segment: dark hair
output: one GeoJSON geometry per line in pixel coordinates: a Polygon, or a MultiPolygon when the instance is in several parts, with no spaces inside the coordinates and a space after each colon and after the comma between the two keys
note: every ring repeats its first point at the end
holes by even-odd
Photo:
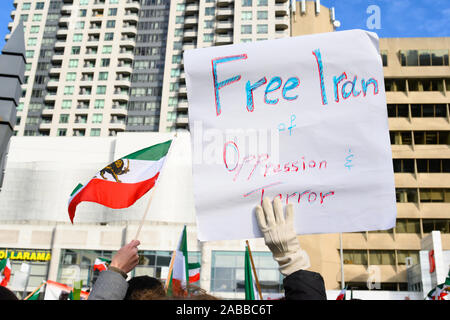
{"type": "Polygon", "coordinates": [[[140,300],[140,296],[141,296],[143,292],[151,292],[152,295],[157,296],[165,296],[165,291],[163,286],[161,282],[156,278],[148,276],[140,276],[132,278],[128,281],[128,289],[125,296],[124,300],[140,300]]]}
{"type": "Polygon", "coordinates": [[[1,286],[0,287],[0,300],[19,300],[17,296],[10,290],[5,287],[1,286]]]}

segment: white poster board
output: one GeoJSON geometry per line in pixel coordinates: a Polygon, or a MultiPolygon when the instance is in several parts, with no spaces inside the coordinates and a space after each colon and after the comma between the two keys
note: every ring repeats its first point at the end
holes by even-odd
{"type": "Polygon", "coordinates": [[[386,229],[394,227],[396,216],[396,200],[382,64],[376,34],[360,30],[338,32],[191,50],[185,52],[184,59],[189,106],[189,121],[192,141],[194,190],[199,240],[216,240],[247,239],[261,236],[254,214],[254,209],[264,196],[281,198],[284,203],[293,203],[295,210],[295,226],[297,234],[351,232],[386,229]]]}

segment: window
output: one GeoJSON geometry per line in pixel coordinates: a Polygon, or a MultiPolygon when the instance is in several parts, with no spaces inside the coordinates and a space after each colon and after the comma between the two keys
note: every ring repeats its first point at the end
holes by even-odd
{"type": "Polygon", "coordinates": [[[414,134],[414,138],[415,144],[435,144],[450,145],[450,131],[415,131],[414,134]]]}
{"type": "Polygon", "coordinates": [[[409,91],[417,91],[421,92],[428,91],[438,91],[443,92],[444,90],[444,80],[442,79],[408,79],[409,91]]]}
{"type": "Polygon", "coordinates": [[[389,104],[387,105],[388,109],[388,117],[409,117],[409,108],[407,104],[389,104]]]}
{"type": "Polygon", "coordinates": [[[74,86],[65,86],[64,89],[64,95],[72,95],[74,92],[74,86]]]}
{"type": "Polygon", "coordinates": [[[258,24],[257,27],[257,33],[259,34],[264,33],[268,33],[268,25],[266,24],[258,24]]]}
{"type": "Polygon", "coordinates": [[[245,7],[252,6],[252,0],[242,0],[242,6],[245,7]]]}
{"type": "Polygon", "coordinates": [[[80,54],[81,50],[80,46],[73,46],[71,49],[71,53],[72,55],[76,55],[80,54]]]}
{"type": "Polygon", "coordinates": [[[68,123],[69,118],[69,114],[61,114],[59,119],[59,123],[68,123]]]}
{"type": "Polygon", "coordinates": [[[394,172],[399,173],[414,173],[414,160],[412,159],[393,159],[393,164],[394,172]]]}
{"type": "Polygon", "coordinates": [[[104,114],[93,114],[92,119],[92,123],[102,123],[103,115],[104,114]]]}
{"type": "Polygon", "coordinates": [[[73,37],[73,42],[81,42],[83,37],[83,34],[74,34],[73,37]]]}
{"type": "Polygon", "coordinates": [[[90,0],[79,0],[79,4],[82,5],[88,5],[89,1],[90,0]]]}
{"type": "Polygon", "coordinates": [[[96,101],[95,99],[94,105],[94,109],[103,109],[105,104],[105,100],[101,99],[97,99],[96,101]]]}
{"type": "MultiPolygon", "coordinates": [[[[245,252],[221,251],[212,251],[211,267],[211,291],[216,292],[244,292],[245,288],[245,252]]],[[[275,293],[282,292],[282,277],[279,272],[276,264],[269,252],[252,252],[253,259],[262,291],[264,293],[275,293]]]]}
{"type": "Polygon", "coordinates": [[[76,81],[76,72],[68,72],[66,75],[66,81],[76,81]]]}
{"type": "Polygon", "coordinates": [[[72,105],[72,100],[63,100],[61,106],[62,109],[70,109],[72,105]]]}
{"type": "Polygon", "coordinates": [[[246,20],[252,20],[252,11],[243,11],[241,14],[241,20],[245,21],[246,20]]]}
{"type": "Polygon", "coordinates": [[[438,188],[423,188],[419,190],[420,196],[420,203],[439,202],[443,202],[447,203],[450,202],[450,189],[438,188]]]}
{"type": "Polygon", "coordinates": [[[20,20],[24,21],[22,22],[27,22],[28,20],[29,15],[27,14],[23,14],[20,16],[20,20]]]}
{"type": "Polygon", "coordinates": [[[174,69],[171,69],[171,77],[176,77],[180,76],[180,69],[176,68],[172,68],[174,69]]]}
{"type": "Polygon", "coordinates": [[[204,28],[214,28],[214,20],[206,20],[205,23],[204,28]]]}
{"type": "Polygon", "coordinates": [[[172,58],[172,63],[181,63],[182,57],[181,55],[173,55],[172,58]]]}
{"type": "Polygon", "coordinates": [[[115,28],[115,20],[108,20],[106,24],[106,28],[115,28]]]}
{"type": "Polygon", "coordinates": [[[102,53],[104,54],[108,54],[112,53],[112,46],[110,45],[105,45],[104,47],[103,45],[102,53]]]}
{"type": "Polygon", "coordinates": [[[391,130],[390,135],[391,144],[396,145],[411,145],[412,143],[412,135],[410,131],[392,131],[391,130]]]}
{"type": "Polygon", "coordinates": [[[420,220],[418,219],[413,219],[407,218],[409,219],[397,219],[396,224],[396,233],[413,233],[420,234],[420,220]]]}
{"type": "Polygon", "coordinates": [[[114,33],[105,33],[104,41],[105,39],[105,41],[109,41],[113,40],[114,36],[114,33]]]}
{"type": "Polygon", "coordinates": [[[108,11],[108,15],[111,16],[116,16],[117,14],[117,8],[110,8],[108,11]]]}
{"type": "Polygon", "coordinates": [[[422,220],[423,228],[423,233],[430,233],[433,231],[439,231],[442,233],[450,233],[450,219],[424,219],[422,220]]]}
{"type": "Polygon", "coordinates": [[[411,116],[414,117],[446,117],[447,115],[447,106],[444,104],[412,104],[411,107],[411,116]]]}
{"type": "Polygon", "coordinates": [[[22,10],[29,10],[31,7],[31,3],[27,2],[25,3],[23,3],[22,8],[22,10]]]}
{"type": "Polygon", "coordinates": [[[214,16],[215,14],[215,7],[206,7],[205,10],[205,16],[214,16]]]}
{"type": "Polygon", "coordinates": [[[38,22],[42,20],[42,14],[35,14],[34,16],[33,14],[33,18],[32,21],[38,22]]]}
{"type": "Polygon", "coordinates": [[[35,9],[37,10],[41,10],[44,9],[44,2],[37,2],[36,5],[35,9]]]}
{"type": "Polygon", "coordinates": [[[37,38],[29,38],[27,42],[27,46],[35,46],[37,43],[37,38]]]}
{"type": "Polygon", "coordinates": [[[66,136],[67,132],[67,129],[58,129],[57,132],[57,136],[66,136]]]}
{"type": "Polygon", "coordinates": [[[102,129],[97,128],[93,128],[92,130],[91,128],[90,135],[91,136],[100,136],[101,130],[102,129]]]}
{"type": "Polygon", "coordinates": [[[257,14],[257,19],[260,20],[268,20],[268,11],[258,11],[257,14]]]}
{"type": "Polygon", "coordinates": [[[406,258],[410,257],[411,259],[412,257],[412,264],[418,264],[419,262],[419,252],[414,250],[397,250],[397,264],[400,265],[406,265],[406,258]]]}
{"type": "Polygon", "coordinates": [[[258,6],[267,6],[268,4],[268,0],[258,0],[258,6]]]}
{"type": "Polygon", "coordinates": [[[103,80],[108,80],[108,72],[99,72],[99,75],[98,80],[105,81],[103,80]]]}
{"type": "Polygon", "coordinates": [[[70,59],[69,62],[69,68],[74,68],[78,67],[78,59],[70,59]]]}
{"type": "Polygon", "coordinates": [[[214,39],[214,34],[212,33],[207,33],[209,34],[204,34],[204,36],[203,41],[206,42],[212,42],[214,39]]]}
{"type": "Polygon", "coordinates": [[[450,159],[417,159],[417,169],[418,173],[450,173],[450,159]]]}
{"type": "Polygon", "coordinates": [[[395,251],[393,250],[370,250],[369,253],[369,261],[370,265],[394,265],[396,264],[395,257],[395,251]]]}
{"type": "Polygon", "coordinates": [[[344,264],[346,264],[367,265],[368,261],[367,256],[367,251],[365,250],[343,250],[343,260],[344,264]]]}
{"type": "Polygon", "coordinates": [[[251,34],[252,32],[252,25],[241,25],[241,34],[251,34]]]}
{"type": "Polygon", "coordinates": [[[406,91],[406,80],[404,79],[385,79],[385,90],[388,91],[393,92],[402,91],[406,91]]]}
{"type": "Polygon", "coordinates": [[[404,66],[449,66],[449,53],[447,49],[441,50],[411,50],[401,51],[400,54],[401,65],[404,66]]]}
{"type": "Polygon", "coordinates": [[[80,29],[84,29],[85,23],[84,21],[78,21],[77,23],[76,21],[75,28],[75,29],[80,30],[80,29]]]}
{"type": "Polygon", "coordinates": [[[31,26],[30,31],[30,33],[38,33],[39,31],[39,26],[31,26]]]}
{"type": "Polygon", "coordinates": [[[106,86],[97,86],[97,88],[96,93],[99,94],[105,94],[106,92],[106,86]]]}
{"type": "Polygon", "coordinates": [[[417,203],[418,201],[418,196],[417,189],[413,188],[396,188],[396,202],[399,203],[417,203]]]}
{"type": "Polygon", "coordinates": [[[110,59],[108,58],[104,58],[102,59],[101,60],[101,67],[108,67],[110,64],[110,59]]]}

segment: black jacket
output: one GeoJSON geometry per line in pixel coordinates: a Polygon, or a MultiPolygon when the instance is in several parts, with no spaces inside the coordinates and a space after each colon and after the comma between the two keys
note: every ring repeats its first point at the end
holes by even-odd
{"type": "Polygon", "coordinates": [[[285,292],[285,300],[327,300],[324,282],[322,276],[318,273],[305,270],[299,270],[286,277],[283,281],[284,288],[285,292]]]}

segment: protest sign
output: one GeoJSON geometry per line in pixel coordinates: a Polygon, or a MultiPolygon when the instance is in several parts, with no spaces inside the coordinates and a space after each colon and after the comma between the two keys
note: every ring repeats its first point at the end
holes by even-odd
{"type": "Polygon", "coordinates": [[[184,59],[189,106],[189,121],[192,139],[194,192],[199,240],[225,240],[261,237],[254,214],[254,208],[265,197],[280,197],[284,204],[293,203],[295,212],[295,226],[297,234],[348,232],[388,229],[394,226],[396,217],[396,201],[382,63],[376,34],[360,30],[338,32],[191,50],[185,52],[184,59]]]}

